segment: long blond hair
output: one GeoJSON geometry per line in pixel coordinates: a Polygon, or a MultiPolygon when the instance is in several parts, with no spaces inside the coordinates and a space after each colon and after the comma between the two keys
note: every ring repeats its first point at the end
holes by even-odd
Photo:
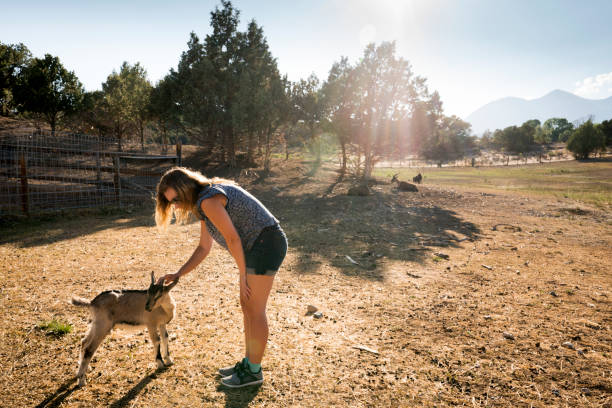
{"type": "Polygon", "coordinates": [[[173,167],[164,173],[157,186],[156,195],[155,222],[157,226],[164,229],[169,225],[173,213],[178,223],[186,223],[189,219],[191,214],[197,213],[196,205],[199,193],[206,187],[215,184],[221,183],[235,185],[234,181],[217,177],[211,178],[206,177],[200,172],[183,167],[173,167]],[[173,188],[177,194],[176,199],[183,204],[182,208],[177,208],[170,203],[166,198],[164,194],[168,188],[173,188]]]}

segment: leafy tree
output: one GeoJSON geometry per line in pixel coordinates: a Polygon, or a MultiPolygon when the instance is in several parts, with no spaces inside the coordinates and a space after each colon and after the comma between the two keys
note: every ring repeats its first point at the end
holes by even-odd
{"type": "Polygon", "coordinates": [[[606,141],[605,143],[607,147],[612,145],[612,119],[608,119],[610,120],[605,120],[603,121],[599,124],[599,128],[603,133],[605,137],[606,141]]]}
{"type": "Polygon", "coordinates": [[[567,143],[567,149],[572,152],[576,159],[589,159],[590,154],[600,149],[605,149],[605,137],[602,131],[589,120],[575,130],[570,137],[567,143]]]}
{"type": "Polygon", "coordinates": [[[78,111],[83,95],[83,89],[81,84],[74,73],[65,69],[58,58],[47,54],[42,59],[34,58],[22,71],[14,91],[14,98],[20,111],[37,113],[42,115],[50,126],[54,132],[58,123],[65,115],[78,111]]]}
{"type": "Polygon", "coordinates": [[[402,120],[410,114],[413,106],[426,92],[424,85],[424,79],[414,76],[410,64],[404,59],[395,57],[395,42],[383,42],[379,47],[374,44],[367,45],[363,56],[356,68],[356,74],[359,87],[358,92],[359,96],[357,108],[354,114],[356,122],[356,142],[364,156],[364,163],[363,180],[370,179],[373,167],[383,154],[387,153],[391,144],[390,131],[393,122],[402,120]]]}
{"type": "Polygon", "coordinates": [[[568,137],[572,133],[566,132],[573,130],[573,124],[569,122],[564,118],[551,118],[546,120],[542,126],[543,131],[547,136],[548,142],[567,141],[567,139],[564,140],[563,137],[568,137]]]}
{"type": "Polygon", "coordinates": [[[325,108],[321,85],[319,80],[315,74],[311,74],[306,80],[302,79],[295,84],[294,91],[294,100],[299,120],[303,121],[309,130],[310,134],[310,139],[316,154],[317,163],[321,161],[321,145],[320,147],[321,122],[325,114],[325,108]]]}
{"type": "Polygon", "coordinates": [[[478,145],[482,148],[487,149],[493,147],[493,134],[490,130],[486,129],[483,133],[479,141],[478,140],[478,145]]]}
{"type": "Polygon", "coordinates": [[[474,138],[470,136],[471,125],[454,115],[450,117],[443,116],[439,124],[423,149],[421,154],[424,158],[437,161],[439,168],[443,163],[462,158],[467,150],[473,149],[475,146],[474,138]]]}
{"type": "Polygon", "coordinates": [[[532,119],[525,122],[524,123],[524,124],[533,128],[536,129],[540,126],[541,126],[541,124],[540,120],[536,119],[532,119]]]}
{"type": "Polygon", "coordinates": [[[122,149],[122,140],[134,129],[138,132],[143,150],[144,148],[144,140],[143,136],[145,123],[148,112],[149,100],[152,87],[146,77],[146,72],[142,66],[138,63],[132,66],[125,61],[121,67],[119,72],[113,71],[102,85],[104,97],[104,109],[108,114],[113,132],[119,141],[119,148],[122,149]]]}
{"type": "Polygon", "coordinates": [[[150,118],[150,112],[149,108],[151,95],[153,88],[147,77],[146,71],[137,63],[132,67],[132,71],[129,77],[128,90],[130,93],[130,116],[139,136],[142,150],[144,151],[144,132],[146,125],[150,118]]]}
{"type": "Polygon", "coordinates": [[[104,106],[104,95],[102,91],[84,92],[82,101],[78,111],[66,117],[65,124],[71,131],[79,133],[92,133],[94,130],[100,137],[110,132],[109,121],[109,115],[104,106]]]}
{"type": "Polygon", "coordinates": [[[347,148],[352,138],[354,123],[353,117],[357,107],[355,102],[359,100],[357,91],[358,90],[355,66],[351,66],[347,57],[342,57],[339,62],[334,63],[329,73],[328,78],[322,89],[322,93],[323,105],[327,107],[326,114],[326,119],[327,129],[336,135],[341,149],[341,174],[344,175],[346,171],[348,158],[347,153],[347,148]]]}
{"type": "Polygon", "coordinates": [[[427,147],[436,126],[434,114],[431,114],[430,104],[424,101],[415,104],[410,120],[410,133],[409,148],[412,153],[422,155],[422,153],[427,147]]]}
{"type": "Polygon", "coordinates": [[[31,58],[31,54],[27,47],[21,43],[17,44],[11,44],[7,45],[0,43],[0,114],[7,115],[14,106],[13,101],[13,93],[19,76],[25,68],[30,62],[31,58]]]}
{"type": "Polygon", "coordinates": [[[161,141],[165,149],[169,142],[168,132],[180,121],[179,114],[179,110],[176,102],[178,99],[178,89],[174,76],[171,74],[160,80],[152,90],[148,106],[149,118],[153,120],[161,134],[161,141]]]}
{"type": "Polygon", "coordinates": [[[496,130],[493,136],[494,140],[494,144],[503,150],[510,153],[526,153],[530,149],[534,142],[535,130],[529,123],[525,123],[519,127],[515,126],[511,126],[501,130],[496,130]]]}

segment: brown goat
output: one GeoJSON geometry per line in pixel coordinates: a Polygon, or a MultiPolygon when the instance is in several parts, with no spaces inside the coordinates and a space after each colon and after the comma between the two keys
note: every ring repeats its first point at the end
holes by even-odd
{"type": "Polygon", "coordinates": [[[399,180],[397,177],[399,173],[393,176],[391,182],[396,182],[398,186],[398,190],[401,191],[414,192],[418,192],[418,191],[417,187],[413,184],[399,180]]]}
{"type": "Polygon", "coordinates": [[[178,279],[166,286],[155,284],[154,272],[151,272],[151,284],[147,290],[130,290],[106,291],[99,294],[91,301],[81,298],[73,297],[71,303],[76,306],[88,306],[91,313],[92,321],[88,333],[83,339],[77,376],[80,386],[86,385],[86,372],[90,361],[99,345],[112,329],[119,325],[128,325],[133,327],[146,326],[154,347],[155,357],[159,369],[172,364],[168,348],[168,333],[165,325],[170,322],[174,316],[175,305],[169,291],[178,283],[178,279]],[[160,331],[161,333],[161,348],[160,345],[160,331]]]}

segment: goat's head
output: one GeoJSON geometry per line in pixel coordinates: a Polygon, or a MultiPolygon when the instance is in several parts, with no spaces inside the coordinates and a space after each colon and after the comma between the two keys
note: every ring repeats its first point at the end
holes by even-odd
{"type": "Polygon", "coordinates": [[[392,184],[393,182],[397,182],[399,181],[397,177],[400,174],[398,173],[394,175],[393,176],[391,180],[392,184]]]}
{"type": "Polygon", "coordinates": [[[178,279],[174,280],[170,285],[164,286],[163,282],[160,284],[156,284],[154,274],[154,272],[151,272],[151,283],[147,291],[147,298],[145,308],[150,313],[155,307],[158,301],[167,293],[178,283],[178,279]]]}

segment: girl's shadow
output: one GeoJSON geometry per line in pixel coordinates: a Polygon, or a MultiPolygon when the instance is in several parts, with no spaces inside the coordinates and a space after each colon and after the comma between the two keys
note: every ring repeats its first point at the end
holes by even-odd
{"type": "Polygon", "coordinates": [[[217,391],[224,392],[226,395],[226,399],[225,408],[243,408],[248,406],[250,402],[254,399],[260,390],[261,389],[261,385],[250,386],[238,389],[230,388],[226,387],[222,385],[217,386],[217,391]]]}

